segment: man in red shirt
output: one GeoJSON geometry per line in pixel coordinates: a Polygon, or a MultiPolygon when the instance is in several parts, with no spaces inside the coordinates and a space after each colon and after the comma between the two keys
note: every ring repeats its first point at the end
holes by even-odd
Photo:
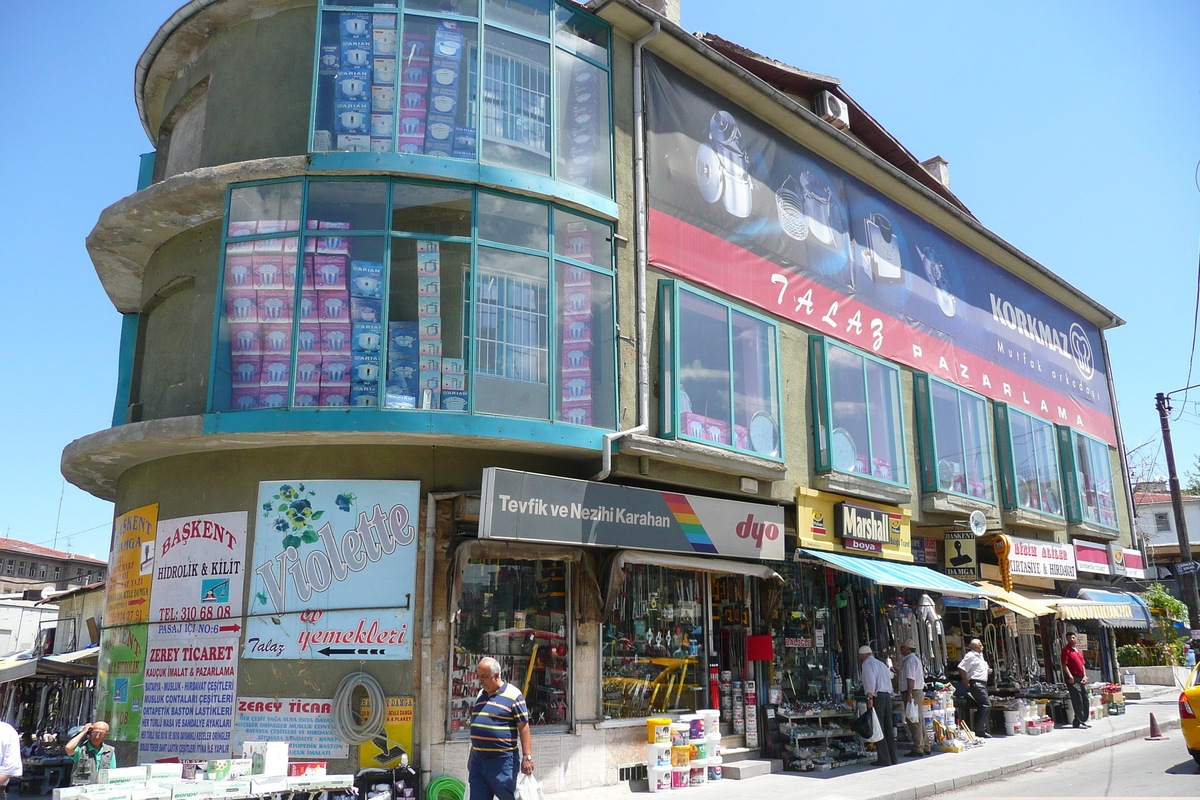
{"type": "Polygon", "coordinates": [[[1076,632],[1069,632],[1067,636],[1067,645],[1062,649],[1061,660],[1066,676],[1067,686],[1074,711],[1074,728],[1088,728],[1089,709],[1086,686],[1086,671],[1083,653],[1079,647],[1076,632]]]}

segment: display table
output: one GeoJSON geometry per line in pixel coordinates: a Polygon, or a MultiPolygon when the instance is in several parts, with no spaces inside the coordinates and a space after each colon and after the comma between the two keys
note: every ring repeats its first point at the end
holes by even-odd
{"type": "Polygon", "coordinates": [[[24,759],[22,763],[23,774],[20,780],[20,794],[49,795],[53,789],[68,785],[74,761],[69,757],[57,757],[24,759]]]}

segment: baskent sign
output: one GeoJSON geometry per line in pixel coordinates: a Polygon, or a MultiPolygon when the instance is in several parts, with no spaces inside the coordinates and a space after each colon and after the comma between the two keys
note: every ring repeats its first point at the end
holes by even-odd
{"type": "Polygon", "coordinates": [[[977,557],[977,542],[975,534],[971,531],[953,530],[947,530],[944,534],[944,570],[946,575],[960,579],[973,580],[979,577],[979,569],[977,557]]]}
{"type": "Polygon", "coordinates": [[[1114,445],[1116,441],[1099,326],[851,175],[803,147],[787,135],[660,59],[649,57],[645,72],[649,159],[649,261],[656,267],[738,298],[772,314],[1060,424],[1072,426],[1114,445]]]}
{"type": "Polygon", "coordinates": [[[851,551],[877,554],[882,553],[883,546],[890,542],[893,521],[890,514],[879,509],[854,503],[842,502],[835,505],[835,532],[842,542],[844,548],[851,551]]]}
{"type": "Polygon", "coordinates": [[[657,491],[494,468],[484,470],[479,536],[486,538],[730,556],[776,560],[784,559],[784,515],[781,507],[657,491]]]}
{"type": "Polygon", "coordinates": [[[1077,567],[1074,549],[1067,545],[1050,542],[1009,537],[1009,567],[1011,575],[1059,580],[1075,580],[1077,576],[1077,567]]]}

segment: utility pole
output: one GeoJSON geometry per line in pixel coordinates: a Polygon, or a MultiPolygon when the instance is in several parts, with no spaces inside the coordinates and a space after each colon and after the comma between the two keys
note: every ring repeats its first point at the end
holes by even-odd
{"type": "MultiPolygon", "coordinates": [[[[1184,514],[1180,482],[1177,474],[1169,423],[1169,413],[1170,409],[1168,394],[1158,393],[1156,397],[1156,404],[1159,415],[1163,435],[1164,451],[1168,469],[1169,483],[1181,560],[1193,561],[1184,514]]],[[[1191,572],[1178,575],[1181,594],[1188,609],[1190,632],[1200,631],[1200,598],[1197,594],[1196,572],[1191,572]]]]}

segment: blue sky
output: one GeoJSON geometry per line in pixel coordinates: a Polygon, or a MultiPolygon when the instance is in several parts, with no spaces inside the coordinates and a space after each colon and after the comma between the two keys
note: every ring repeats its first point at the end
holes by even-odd
{"type": "MultiPolygon", "coordinates": [[[[797,0],[682,0],[684,28],[714,33],[786,63],[839,78],[848,92],[919,158],[941,155],[950,161],[951,187],[983,224],[1128,321],[1108,337],[1127,445],[1151,459],[1161,450],[1153,394],[1186,386],[1197,282],[1200,200],[1196,176],[1200,153],[1200,52],[1193,43],[1200,24],[1200,7],[1193,2],[814,3],[797,0]]],[[[34,3],[0,0],[0,117],[12,122],[0,166],[0,213],[8,239],[0,282],[8,317],[0,332],[4,381],[0,399],[0,534],[49,545],[59,530],[58,547],[105,557],[112,506],[63,483],[58,467],[61,450],[71,440],[110,425],[120,321],[94,273],[83,243],[103,208],[135,190],[139,155],[151,149],[136,116],[132,92],[134,65],[147,43],[182,0],[130,0],[101,4],[69,0],[48,10],[34,3]]],[[[1200,391],[1195,391],[1172,425],[1181,470],[1200,452],[1200,391]]]]}

